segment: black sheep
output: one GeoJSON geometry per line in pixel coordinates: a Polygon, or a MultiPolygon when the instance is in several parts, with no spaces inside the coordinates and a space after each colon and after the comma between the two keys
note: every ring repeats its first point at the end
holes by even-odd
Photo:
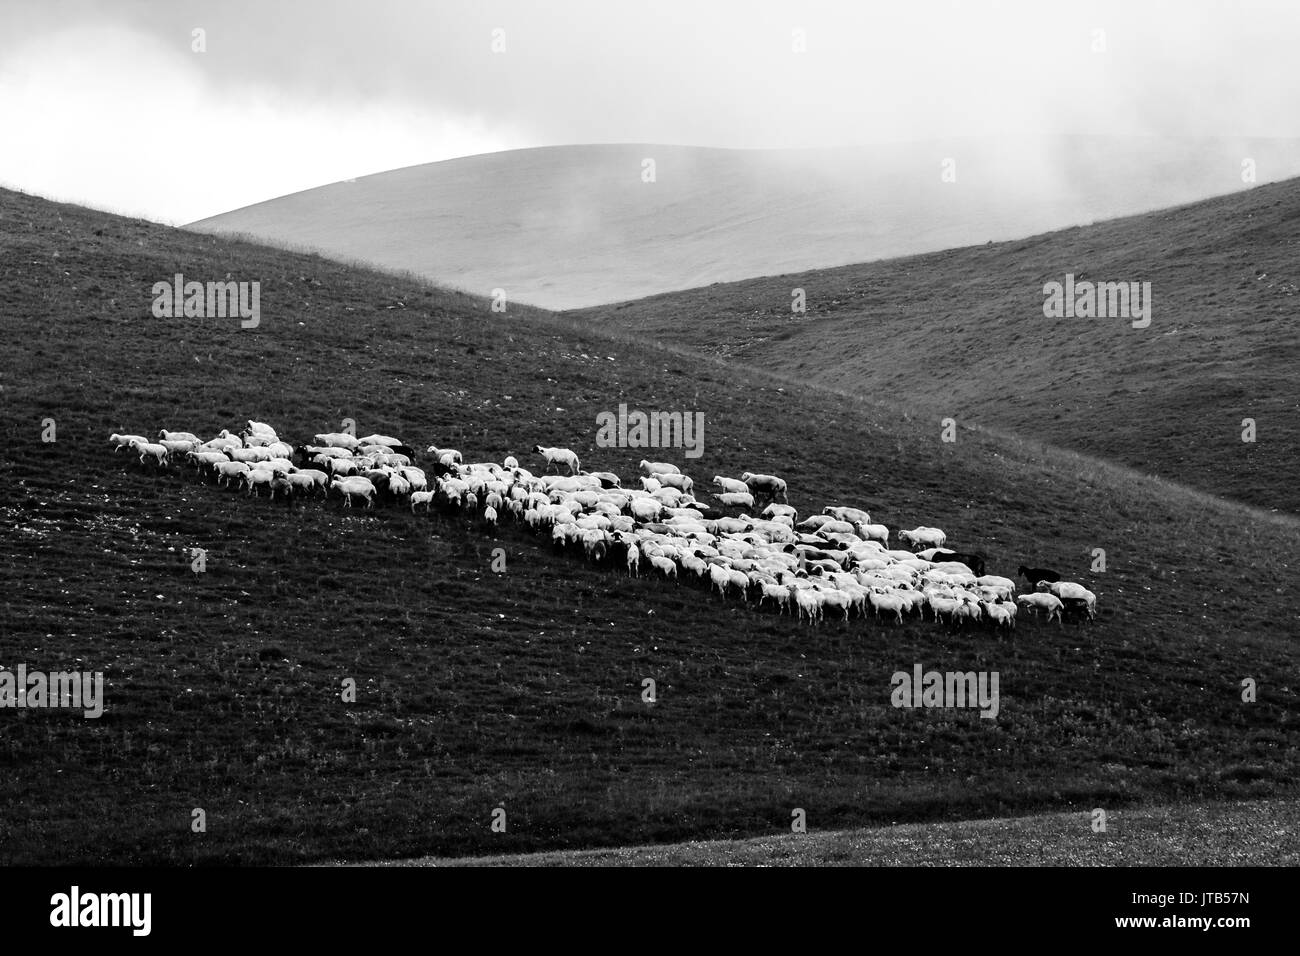
{"type": "Polygon", "coordinates": [[[1055,583],[1061,579],[1061,575],[1054,571],[1048,569],[1038,568],[1032,568],[1021,565],[1018,569],[1018,575],[1025,577],[1028,582],[1032,585],[1036,585],[1039,581],[1046,581],[1050,583],[1055,583]]]}

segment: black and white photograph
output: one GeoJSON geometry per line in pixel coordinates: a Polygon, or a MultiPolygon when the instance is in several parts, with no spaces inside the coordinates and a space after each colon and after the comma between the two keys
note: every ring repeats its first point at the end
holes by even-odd
{"type": "Polygon", "coordinates": [[[271,911],[273,893],[314,895],[327,942],[331,908],[402,920],[393,893],[524,887],[537,903],[603,867],[613,899],[743,892],[725,868],[760,869],[772,894],[870,867],[876,909],[933,921],[938,898],[986,915],[1008,940],[1039,940],[1035,918],[1060,934],[1250,943],[1264,886],[1300,859],[1300,4],[1288,0],[100,0],[0,0],[0,586],[0,865],[8,925],[56,940],[202,940],[207,920],[271,911]]]}

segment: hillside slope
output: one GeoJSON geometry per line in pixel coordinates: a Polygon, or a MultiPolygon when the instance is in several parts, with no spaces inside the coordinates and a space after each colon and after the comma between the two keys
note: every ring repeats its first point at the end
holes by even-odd
{"type": "Polygon", "coordinates": [[[551,308],[575,308],[723,281],[852,263],[1033,234],[1043,230],[1156,208],[1241,189],[1241,157],[1254,157],[1262,181],[1300,174],[1300,144],[1288,141],[1075,137],[1061,139],[997,142],[962,140],[831,150],[733,150],[642,144],[549,147],[487,154],[385,172],[285,196],[193,223],[196,230],[242,233],[258,239],[404,270],[483,295],[502,287],[513,299],[551,308]],[[941,161],[954,159],[955,182],[941,181],[941,161]],[[642,181],[643,159],[655,160],[654,183],[642,181]]]}
{"type": "Polygon", "coordinates": [[[778,372],[800,382],[815,382],[898,403],[938,432],[941,417],[1013,431],[1019,435],[1088,453],[1264,508],[1300,513],[1300,180],[1293,180],[1187,206],[1008,242],[881,262],[719,285],[571,314],[574,320],[623,330],[778,372]],[[1096,281],[1150,282],[1153,307],[1149,328],[1138,329],[1122,318],[1044,318],[1044,283],[1065,281],[1067,274],[1096,281]],[[806,292],[807,315],[792,315],[792,290],[806,292]],[[1256,443],[1242,442],[1244,418],[1256,420],[1256,443]]]}
{"type": "Polygon", "coordinates": [[[396,866],[907,866],[945,867],[950,866],[1294,866],[1300,863],[1300,808],[1295,800],[1268,800],[1237,803],[1142,807],[1108,813],[1105,832],[1093,831],[1091,811],[984,820],[906,824],[858,830],[777,835],[765,838],[475,858],[427,858],[378,864],[396,866]]]}
{"type": "Polygon", "coordinates": [[[0,863],[270,862],[489,854],[785,833],[794,806],[825,828],[1203,799],[1259,798],[1293,791],[1298,767],[1294,573],[1300,526],[1048,448],[965,431],[955,446],[889,408],[600,335],[535,310],[491,314],[486,302],[323,260],[0,192],[0,327],[8,344],[0,378],[6,413],[0,425],[0,580],[6,594],[0,665],[104,670],[108,686],[103,718],[34,710],[6,711],[0,742],[0,863]],[[460,516],[413,516],[404,508],[346,511],[336,502],[292,509],[148,469],[110,451],[108,433],[174,427],[212,433],[254,417],[299,440],[351,416],[360,428],[461,447],[468,459],[530,458],[533,443],[571,445],[589,465],[632,475],[644,450],[595,448],[595,415],[624,401],[641,408],[705,412],[705,454],[693,462],[661,450],[702,478],[763,466],[789,479],[793,504],[806,511],[830,500],[862,504],[893,528],[932,522],[1006,571],[1025,558],[1059,566],[1098,592],[1101,616],[1093,627],[1023,625],[1011,639],[914,622],[890,628],[856,620],[812,628],[681,585],[593,566],[509,526],[495,539],[460,516]],[[993,721],[969,711],[893,709],[891,673],[916,665],[1001,672],[1001,714],[993,721]],[[262,282],[260,326],[247,331],[232,319],[153,319],[151,287],[174,275],[262,282]],[[207,571],[191,572],[191,547],[207,548],[207,571]],[[1088,571],[1094,547],[1109,553],[1104,575],[1088,571]],[[1258,702],[1241,702],[1242,678],[1258,681],[1258,702]],[[505,834],[489,829],[496,806],[510,812],[505,834]],[[657,703],[642,703],[643,678],[658,681],[657,703]],[[507,550],[506,573],[490,570],[495,546],[507,550]],[[339,699],[344,678],[357,680],[357,702],[339,699]],[[206,811],[206,833],[191,831],[194,809],[206,811]]]}

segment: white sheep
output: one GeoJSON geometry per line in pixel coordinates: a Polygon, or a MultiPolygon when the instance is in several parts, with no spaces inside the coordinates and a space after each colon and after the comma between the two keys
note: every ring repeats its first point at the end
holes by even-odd
{"type": "Polygon", "coordinates": [[[214,463],[214,468],[218,476],[217,481],[218,485],[226,484],[231,480],[239,480],[250,469],[246,463],[234,461],[214,463]]]}
{"type": "Polygon", "coordinates": [[[319,445],[341,448],[351,451],[356,449],[360,443],[353,435],[346,433],[321,433],[313,436],[313,440],[319,445]]]}
{"type": "Polygon", "coordinates": [[[268,424],[251,420],[248,420],[246,431],[251,435],[268,438],[272,441],[278,440],[275,430],[268,424]]]}
{"type": "Polygon", "coordinates": [[[146,457],[152,457],[159,466],[166,465],[168,461],[168,449],[163,445],[149,442],[138,439],[134,439],[129,443],[132,450],[138,452],[141,464],[145,463],[146,457]]]}
{"type": "Polygon", "coordinates": [[[897,624],[903,624],[903,611],[910,606],[901,595],[891,590],[887,591],[877,591],[873,590],[867,594],[867,599],[878,619],[882,614],[893,615],[897,624]]]}
{"type": "Polygon", "coordinates": [[[662,473],[652,476],[664,487],[672,487],[689,494],[693,489],[693,480],[689,477],[680,473],[662,473]]]}
{"type": "MultiPolygon", "coordinates": [[[[796,509],[788,504],[770,503],[761,511],[761,516],[771,518],[783,518],[788,519],[791,527],[798,519],[798,513],[796,509]]],[[[745,486],[741,483],[743,487],[739,490],[743,493],[747,490],[747,486],[745,486]]]]}
{"type": "Polygon", "coordinates": [[[669,577],[677,580],[677,564],[672,559],[658,555],[652,555],[648,557],[652,566],[669,577]]]}
{"type": "Polygon", "coordinates": [[[126,447],[132,447],[133,442],[147,443],[149,441],[144,436],[114,433],[110,435],[109,440],[115,445],[114,452],[126,447]]]}
{"type": "Polygon", "coordinates": [[[899,531],[898,536],[900,541],[911,546],[915,550],[919,547],[926,547],[943,548],[946,542],[946,535],[941,529],[925,527],[919,527],[910,531],[899,531]]]}
{"type": "Polygon", "coordinates": [[[984,602],[983,607],[986,618],[998,628],[1014,629],[1015,621],[1016,605],[1010,604],[984,602]]]}
{"type": "Polygon", "coordinates": [[[161,439],[158,443],[167,449],[169,455],[184,455],[194,450],[196,442],[186,439],[161,439]]]}
{"type": "Polygon", "coordinates": [[[1016,599],[1016,603],[1027,608],[1031,607],[1040,612],[1047,611],[1046,620],[1049,624],[1054,616],[1060,625],[1062,622],[1061,613],[1064,606],[1060,598],[1053,594],[1044,592],[1031,593],[1019,595],[1016,599]]]}
{"type": "Polygon", "coordinates": [[[570,475],[576,475],[580,469],[580,463],[577,455],[571,449],[556,447],[547,447],[535,445],[533,451],[545,459],[549,468],[563,465],[567,468],[570,475]]]}
{"type": "Polygon", "coordinates": [[[179,431],[169,431],[166,429],[161,429],[158,436],[159,441],[165,443],[165,441],[187,441],[197,446],[202,440],[192,433],[179,431]]]}
{"type": "Polygon", "coordinates": [[[737,508],[753,509],[755,504],[753,495],[747,492],[743,493],[729,493],[714,494],[711,496],[722,502],[725,506],[737,508]]]}
{"type": "Polygon", "coordinates": [[[858,523],[856,527],[858,535],[865,540],[872,541],[877,541],[883,544],[887,545],[889,536],[889,529],[882,524],[858,523]]]}
{"type": "Polygon", "coordinates": [[[426,450],[427,453],[434,455],[437,461],[444,467],[449,469],[463,462],[463,456],[459,450],[451,449],[441,449],[434,445],[430,445],[426,450]]]}
{"type": "Polygon", "coordinates": [[[334,479],[330,486],[331,491],[337,491],[345,497],[345,507],[352,507],[352,499],[354,495],[364,498],[367,503],[367,507],[373,507],[376,489],[373,483],[367,478],[359,476],[354,476],[340,479],[334,479]]]}
{"type": "Polygon", "coordinates": [[[823,509],[823,514],[832,516],[842,521],[855,523],[871,524],[870,514],[864,510],[848,507],[827,507],[823,509]]]}

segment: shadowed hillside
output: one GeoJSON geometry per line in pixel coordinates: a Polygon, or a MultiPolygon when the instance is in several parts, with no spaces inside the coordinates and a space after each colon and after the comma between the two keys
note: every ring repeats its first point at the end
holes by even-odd
{"type": "Polygon", "coordinates": [[[1269,509],[1300,511],[1300,179],[1178,208],[1014,241],[874,263],[719,285],[574,313],[573,320],[622,330],[779,372],[795,381],[820,383],[903,405],[938,433],[941,417],[1013,431],[1023,437],[1067,447],[1269,509]],[[1153,309],[1149,328],[1137,329],[1121,318],[1045,318],[1043,286],[1068,274],[1095,281],[1151,282],[1153,309]],[[807,314],[791,314],[794,288],[806,290],[807,314]],[[1244,418],[1256,420],[1257,442],[1242,442],[1244,418]]]}
{"type": "Polygon", "coordinates": [[[534,309],[491,314],[487,302],[320,259],[0,192],[0,327],[7,343],[2,372],[0,571],[6,598],[0,664],[106,672],[105,715],[94,721],[63,711],[5,710],[0,738],[0,863],[273,862],[521,852],[788,833],[791,807],[803,807],[818,828],[1293,793],[1297,767],[1293,563],[1300,525],[1039,445],[963,430],[954,446],[889,407],[610,337],[534,309]],[[353,417],[359,429],[459,447],[470,461],[529,455],[534,442],[571,446],[588,466],[632,475],[644,449],[596,449],[596,414],[618,405],[705,413],[705,455],[693,462],[660,450],[702,479],[760,467],[788,478],[792,503],[806,512],[826,502],[855,503],[894,529],[932,522],[1005,573],[1027,558],[1060,568],[1099,594],[1096,625],[1022,625],[1011,638],[911,621],[893,628],[859,620],[813,628],[682,585],[593,566],[509,525],[495,539],[465,518],[311,503],[292,509],[144,467],[109,449],[109,432],[182,428],[209,434],[256,417],[297,441],[353,417]],[[1002,702],[996,721],[965,710],[899,710],[888,705],[893,671],[924,667],[1000,671],[1002,702]],[[261,325],[247,331],[234,319],[153,319],[151,287],[174,275],[261,282],[261,325]],[[206,572],[191,572],[190,547],[207,549],[206,572]],[[488,828],[496,806],[509,810],[507,833],[488,828]],[[1258,702],[1241,702],[1242,678],[1258,681],[1258,702]],[[1095,547],[1108,550],[1106,573],[1088,570],[1095,547]],[[658,681],[656,704],[641,702],[643,678],[658,681]],[[489,568],[494,546],[507,550],[505,574],[489,568]],[[193,809],[207,811],[207,833],[191,832],[193,809]],[[356,679],[356,703],[339,699],[343,679],[356,679]]]}
{"type": "Polygon", "coordinates": [[[582,307],[723,281],[831,266],[1024,236],[1052,228],[1144,211],[1239,190],[1243,156],[1254,159],[1261,182],[1300,174],[1300,143],[1278,140],[1071,137],[1020,141],[953,140],[847,149],[734,150],[643,144],[564,146],[495,153],[400,169],[296,193],[199,221],[191,229],[234,233],[414,273],[482,295],[503,287],[512,299],[552,308],[582,307]],[[643,182],[644,160],[654,160],[654,182],[643,182]]]}

